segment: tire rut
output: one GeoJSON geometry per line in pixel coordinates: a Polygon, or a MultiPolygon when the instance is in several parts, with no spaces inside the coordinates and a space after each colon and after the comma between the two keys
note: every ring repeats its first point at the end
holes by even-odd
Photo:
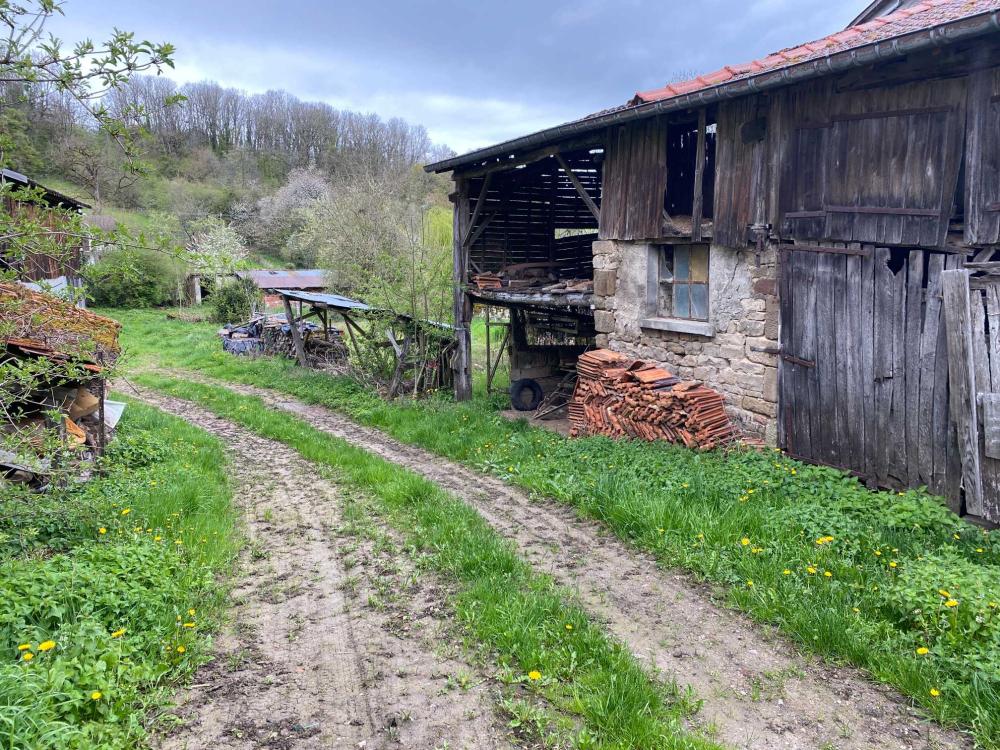
{"type": "Polygon", "coordinates": [[[471,688],[459,692],[448,686],[455,673],[476,675],[477,669],[442,651],[437,642],[448,627],[446,613],[440,611],[441,586],[412,575],[387,587],[396,592],[392,608],[368,606],[377,585],[384,589],[393,568],[355,538],[340,539],[342,492],[293,450],[279,443],[261,438],[188,402],[147,391],[138,392],[139,400],[186,420],[223,440],[232,457],[236,500],[242,512],[249,542],[240,562],[237,583],[231,595],[236,620],[216,641],[216,657],[197,672],[194,686],[184,693],[178,711],[185,725],[161,738],[158,746],[164,750],[211,747],[239,750],[308,750],[333,747],[375,749],[452,747],[497,749],[510,747],[496,717],[487,681],[480,676],[471,688]]]}
{"type": "Polygon", "coordinates": [[[497,531],[516,542],[521,554],[539,570],[549,573],[561,585],[575,592],[586,609],[640,658],[682,686],[690,686],[704,703],[695,723],[717,739],[733,747],[784,750],[869,750],[876,747],[897,750],[932,750],[974,747],[970,737],[932,722],[892,688],[874,683],[860,670],[832,665],[802,652],[774,630],[714,603],[704,587],[683,574],[660,568],[654,558],[613,538],[605,527],[579,517],[570,507],[551,501],[533,501],[527,494],[501,481],[358,424],[324,407],[307,404],[270,390],[208,379],[186,372],[182,376],[260,398],[270,406],[296,415],[319,429],[426,477],[476,508],[497,531]]]}

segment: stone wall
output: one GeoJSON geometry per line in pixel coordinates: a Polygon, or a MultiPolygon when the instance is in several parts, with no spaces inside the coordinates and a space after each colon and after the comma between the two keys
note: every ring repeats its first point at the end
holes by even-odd
{"type": "Polygon", "coordinates": [[[650,286],[656,283],[649,266],[653,248],[644,242],[597,241],[593,245],[597,344],[635,357],[659,361],[681,378],[699,380],[723,393],[731,417],[743,434],[763,439],[771,445],[776,442],[778,315],[775,270],[775,251],[769,248],[761,254],[759,264],[754,250],[734,250],[713,245],[710,250],[709,273],[709,325],[697,324],[688,327],[704,329],[695,334],[650,327],[684,327],[683,323],[651,318],[650,286]]]}

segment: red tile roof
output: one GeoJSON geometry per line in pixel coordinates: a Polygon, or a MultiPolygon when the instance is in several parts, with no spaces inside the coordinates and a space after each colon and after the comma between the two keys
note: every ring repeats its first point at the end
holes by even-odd
{"type": "Polygon", "coordinates": [[[807,62],[911,33],[921,31],[964,18],[1000,9],[1000,0],[925,0],[915,5],[849,28],[818,40],[779,51],[761,59],[738,65],[728,66],[690,80],[666,85],[661,88],[638,93],[628,104],[635,105],[669,99],[733,81],[807,62]]]}

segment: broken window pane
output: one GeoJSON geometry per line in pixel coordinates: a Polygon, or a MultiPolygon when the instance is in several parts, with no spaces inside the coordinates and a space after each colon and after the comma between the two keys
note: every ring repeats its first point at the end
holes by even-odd
{"type": "Polygon", "coordinates": [[[674,306],[673,312],[674,316],[686,318],[690,316],[689,292],[690,284],[674,283],[673,307],[674,306]]]}
{"type": "Polygon", "coordinates": [[[690,284],[690,318],[698,320],[708,320],[708,288],[707,284],[690,284]]]}

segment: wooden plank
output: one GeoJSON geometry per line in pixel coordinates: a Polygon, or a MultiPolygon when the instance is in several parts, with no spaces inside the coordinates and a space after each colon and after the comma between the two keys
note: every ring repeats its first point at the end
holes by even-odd
{"type": "Polygon", "coordinates": [[[845,256],[845,291],[843,298],[845,305],[844,317],[838,322],[838,338],[843,348],[838,350],[838,363],[844,361],[846,369],[846,387],[842,397],[846,400],[848,464],[853,470],[864,472],[864,420],[862,359],[858,344],[864,341],[862,327],[862,257],[858,255],[845,256]],[[846,326],[842,329],[839,324],[846,320],[846,326]]]}
{"type": "MultiPolygon", "coordinates": [[[[493,173],[487,173],[483,179],[483,183],[471,218],[469,221],[467,234],[463,238],[463,246],[467,247],[474,243],[476,237],[470,236],[473,229],[476,225],[485,204],[486,199],[493,173]]],[[[480,234],[484,227],[480,227],[480,234]]]]}
{"type": "Polygon", "coordinates": [[[467,282],[468,250],[461,240],[468,235],[469,227],[469,185],[467,180],[460,177],[455,177],[456,187],[454,199],[453,235],[454,239],[453,258],[453,310],[456,339],[456,348],[454,360],[454,389],[456,401],[470,400],[472,394],[471,351],[471,300],[468,299],[465,288],[467,282]]]}
{"type": "Polygon", "coordinates": [[[890,424],[894,373],[893,348],[895,332],[895,306],[896,302],[894,277],[888,265],[890,254],[889,249],[880,247],[875,249],[874,276],[875,299],[874,308],[874,407],[875,415],[874,456],[874,469],[871,473],[880,485],[885,486],[888,480],[891,442],[896,436],[891,435],[890,424]]]}
{"type": "Polygon", "coordinates": [[[706,111],[703,107],[698,113],[698,131],[696,148],[692,211],[692,225],[691,240],[700,241],[702,237],[703,201],[704,172],[706,143],[706,111]]]}
{"type": "MultiPolygon", "coordinates": [[[[800,331],[799,349],[795,354],[805,360],[815,361],[817,357],[817,297],[816,272],[819,255],[803,253],[798,255],[797,266],[800,272],[798,280],[795,282],[803,287],[797,298],[802,302],[797,320],[800,331]]],[[[801,454],[822,460],[823,431],[825,417],[817,407],[820,403],[818,376],[816,368],[799,367],[799,406],[808,416],[809,452],[801,454]]]]}
{"type": "Polygon", "coordinates": [[[818,431],[813,440],[813,452],[815,457],[832,465],[840,465],[838,429],[836,413],[839,396],[836,379],[835,294],[837,290],[835,256],[818,253],[815,257],[815,284],[816,288],[815,307],[816,367],[815,380],[819,398],[812,405],[813,410],[819,409],[823,417],[818,423],[818,431]]]}
{"type": "Polygon", "coordinates": [[[877,443],[876,436],[877,432],[875,400],[875,260],[873,247],[868,244],[869,255],[863,258],[862,265],[861,302],[861,322],[858,341],[861,354],[862,386],[862,419],[864,442],[864,474],[870,479],[875,476],[877,443]]]}
{"type": "MultiPolygon", "coordinates": [[[[1000,459],[1000,393],[983,393],[982,397],[983,417],[984,455],[990,459],[1000,459]]],[[[994,506],[997,498],[992,498],[994,506]]]]}
{"type": "Polygon", "coordinates": [[[904,339],[904,359],[903,372],[905,379],[905,424],[906,480],[911,487],[921,485],[920,472],[920,361],[924,295],[923,286],[925,252],[918,250],[909,252],[907,261],[906,296],[904,339]]]}
{"type": "Polygon", "coordinates": [[[308,367],[308,362],[305,352],[301,334],[298,328],[297,322],[292,310],[289,298],[283,296],[282,299],[284,306],[288,323],[289,323],[295,351],[298,364],[303,367],[308,367]]]}
{"type": "MultiPolygon", "coordinates": [[[[936,442],[934,417],[938,331],[940,320],[941,296],[940,275],[944,267],[944,256],[933,253],[928,256],[927,281],[924,293],[923,320],[920,341],[919,370],[918,445],[918,468],[921,482],[929,486],[933,484],[936,442]]],[[[938,460],[944,460],[943,454],[938,460]]]]}
{"type": "Polygon", "coordinates": [[[1000,392],[1000,284],[992,284],[985,289],[987,312],[986,310],[989,332],[988,346],[990,369],[990,385],[988,389],[980,385],[980,391],[1000,392]]]}
{"type": "Polygon", "coordinates": [[[598,223],[600,222],[600,210],[597,205],[582,184],[577,176],[566,162],[561,154],[556,153],[555,158],[558,162],[561,168],[573,185],[581,199],[582,199],[598,223]]]}
{"type": "Polygon", "coordinates": [[[893,306],[890,312],[893,318],[892,357],[892,377],[891,381],[892,395],[888,433],[890,438],[889,486],[893,486],[892,481],[902,483],[907,481],[906,404],[906,365],[907,268],[908,263],[904,261],[902,266],[893,276],[893,306]]]}
{"type": "Polygon", "coordinates": [[[962,469],[962,483],[965,493],[967,513],[982,516],[983,504],[979,452],[978,427],[976,408],[976,390],[972,333],[972,315],[968,281],[970,274],[967,270],[958,269],[942,272],[942,288],[948,353],[950,402],[951,416],[957,428],[962,469]]]}
{"type": "Polygon", "coordinates": [[[796,245],[782,245],[781,248],[785,249],[809,252],[867,256],[870,252],[870,247],[866,246],[862,246],[856,243],[852,243],[841,247],[826,245],[810,245],[806,244],[796,245]]]}

